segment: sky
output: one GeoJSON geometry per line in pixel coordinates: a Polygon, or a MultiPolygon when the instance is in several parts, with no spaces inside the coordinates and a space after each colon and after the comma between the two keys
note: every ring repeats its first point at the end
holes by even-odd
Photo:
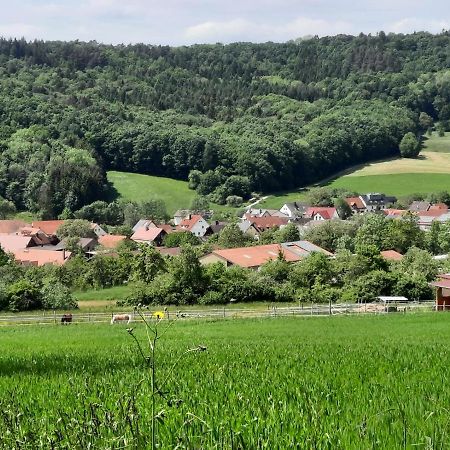
{"type": "Polygon", "coordinates": [[[301,37],[313,35],[323,36],[344,33],[349,34],[370,33],[374,34],[379,31],[405,33],[424,30],[436,33],[444,29],[450,29],[450,0],[230,0],[226,1],[212,0],[92,0],[0,0],[0,36],[7,37],[52,40],[94,40],[105,43],[124,44],[141,42],[158,45],[190,45],[196,43],[225,43],[241,41],[264,42],[283,42],[301,37]]]}

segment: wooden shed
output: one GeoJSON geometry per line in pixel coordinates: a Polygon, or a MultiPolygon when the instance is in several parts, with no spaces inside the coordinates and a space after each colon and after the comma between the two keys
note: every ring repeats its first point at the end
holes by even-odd
{"type": "Polygon", "coordinates": [[[436,311],[450,310],[450,274],[443,274],[445,275],[440,275],[438,280],[434,282],[430,283],[430,285],[436,287],[436,311]]]}

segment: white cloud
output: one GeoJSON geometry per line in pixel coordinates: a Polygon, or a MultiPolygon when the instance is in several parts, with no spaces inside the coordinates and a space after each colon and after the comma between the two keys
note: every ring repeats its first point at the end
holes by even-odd
{"type": "Polygon", "coordinates": [[[306,17],[299,17],[294,20],[283,24],[277,24],[257,23],[242,18],[238,18],[227,21],[209,21],[193,26],[188,27],[185,31],[185,37],[193,42],[226,42],[247,40],[256,41],[285,41],[307,35],[317,35],[322,36],[343,33],[349,33],[353,31],[353,26],[349,23],[342,21],[329,21],[321,19],[314,19],[306,17]]]}
{"type": "Polygon", "coordinates": [[[41,30],[40,28],[36,26],[23,23],[15,23],[1,24],[0,22],[0,36],[7,37],[14,37],[19,38],[23,37],[29,39],[34,39],[40,34],[41,30]]]}
{"type": "Polygon", "coordinates": [[[405,18],[395,22],[388,26],[388,30],[397,33],[408,33],[416,31],[422,31],[439,32],[445,29],[450,29],[450,22],[446,20],[431,20],[412,18],[405,18]]]}

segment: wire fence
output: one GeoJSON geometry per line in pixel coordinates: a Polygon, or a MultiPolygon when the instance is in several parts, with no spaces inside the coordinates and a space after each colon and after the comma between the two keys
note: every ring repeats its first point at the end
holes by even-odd
{"type": "MultiPolygon", "coordinates": [[[[346,315],[369,314],[383,314],[395,312],[432,311],[436,309],[435,302],[431,301],[413,302],[386,305],[382,303],[325,304],[304,303],[297,306],[281,307],[270,305],[266,309],[236,308],[218,308],[191,310],[193,309],[179,310],[164,310],[164,320],[185,320],[257,318],[272,317],[303,316],[346,315]]],[[[77,323],[109,323],[115,314],[130,314],[133,322],[139,322],[143,319],[133,310],[124,311],[111,313],[105,312],[85,312],[73,313],[70,322],[63,322],[64,313],[55,311],[48,311],[37,313],[0,315],[0,326],[23,324],[43,325],[77,323]]],[[[154,313],[150,309],[142,311],[143,316],[151,320],[154,313]]]]}

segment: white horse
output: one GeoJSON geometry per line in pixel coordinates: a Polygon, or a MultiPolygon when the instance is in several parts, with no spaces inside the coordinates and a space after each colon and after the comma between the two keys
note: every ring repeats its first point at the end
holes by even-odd
{"type": "Polygon", "coordinates": [[[126,321],[128,325],[132,320],[132,315],[130,314],[114,314],[111,320],[111,325],[112,325],[117,322],[122,322],[126,321]]]}

